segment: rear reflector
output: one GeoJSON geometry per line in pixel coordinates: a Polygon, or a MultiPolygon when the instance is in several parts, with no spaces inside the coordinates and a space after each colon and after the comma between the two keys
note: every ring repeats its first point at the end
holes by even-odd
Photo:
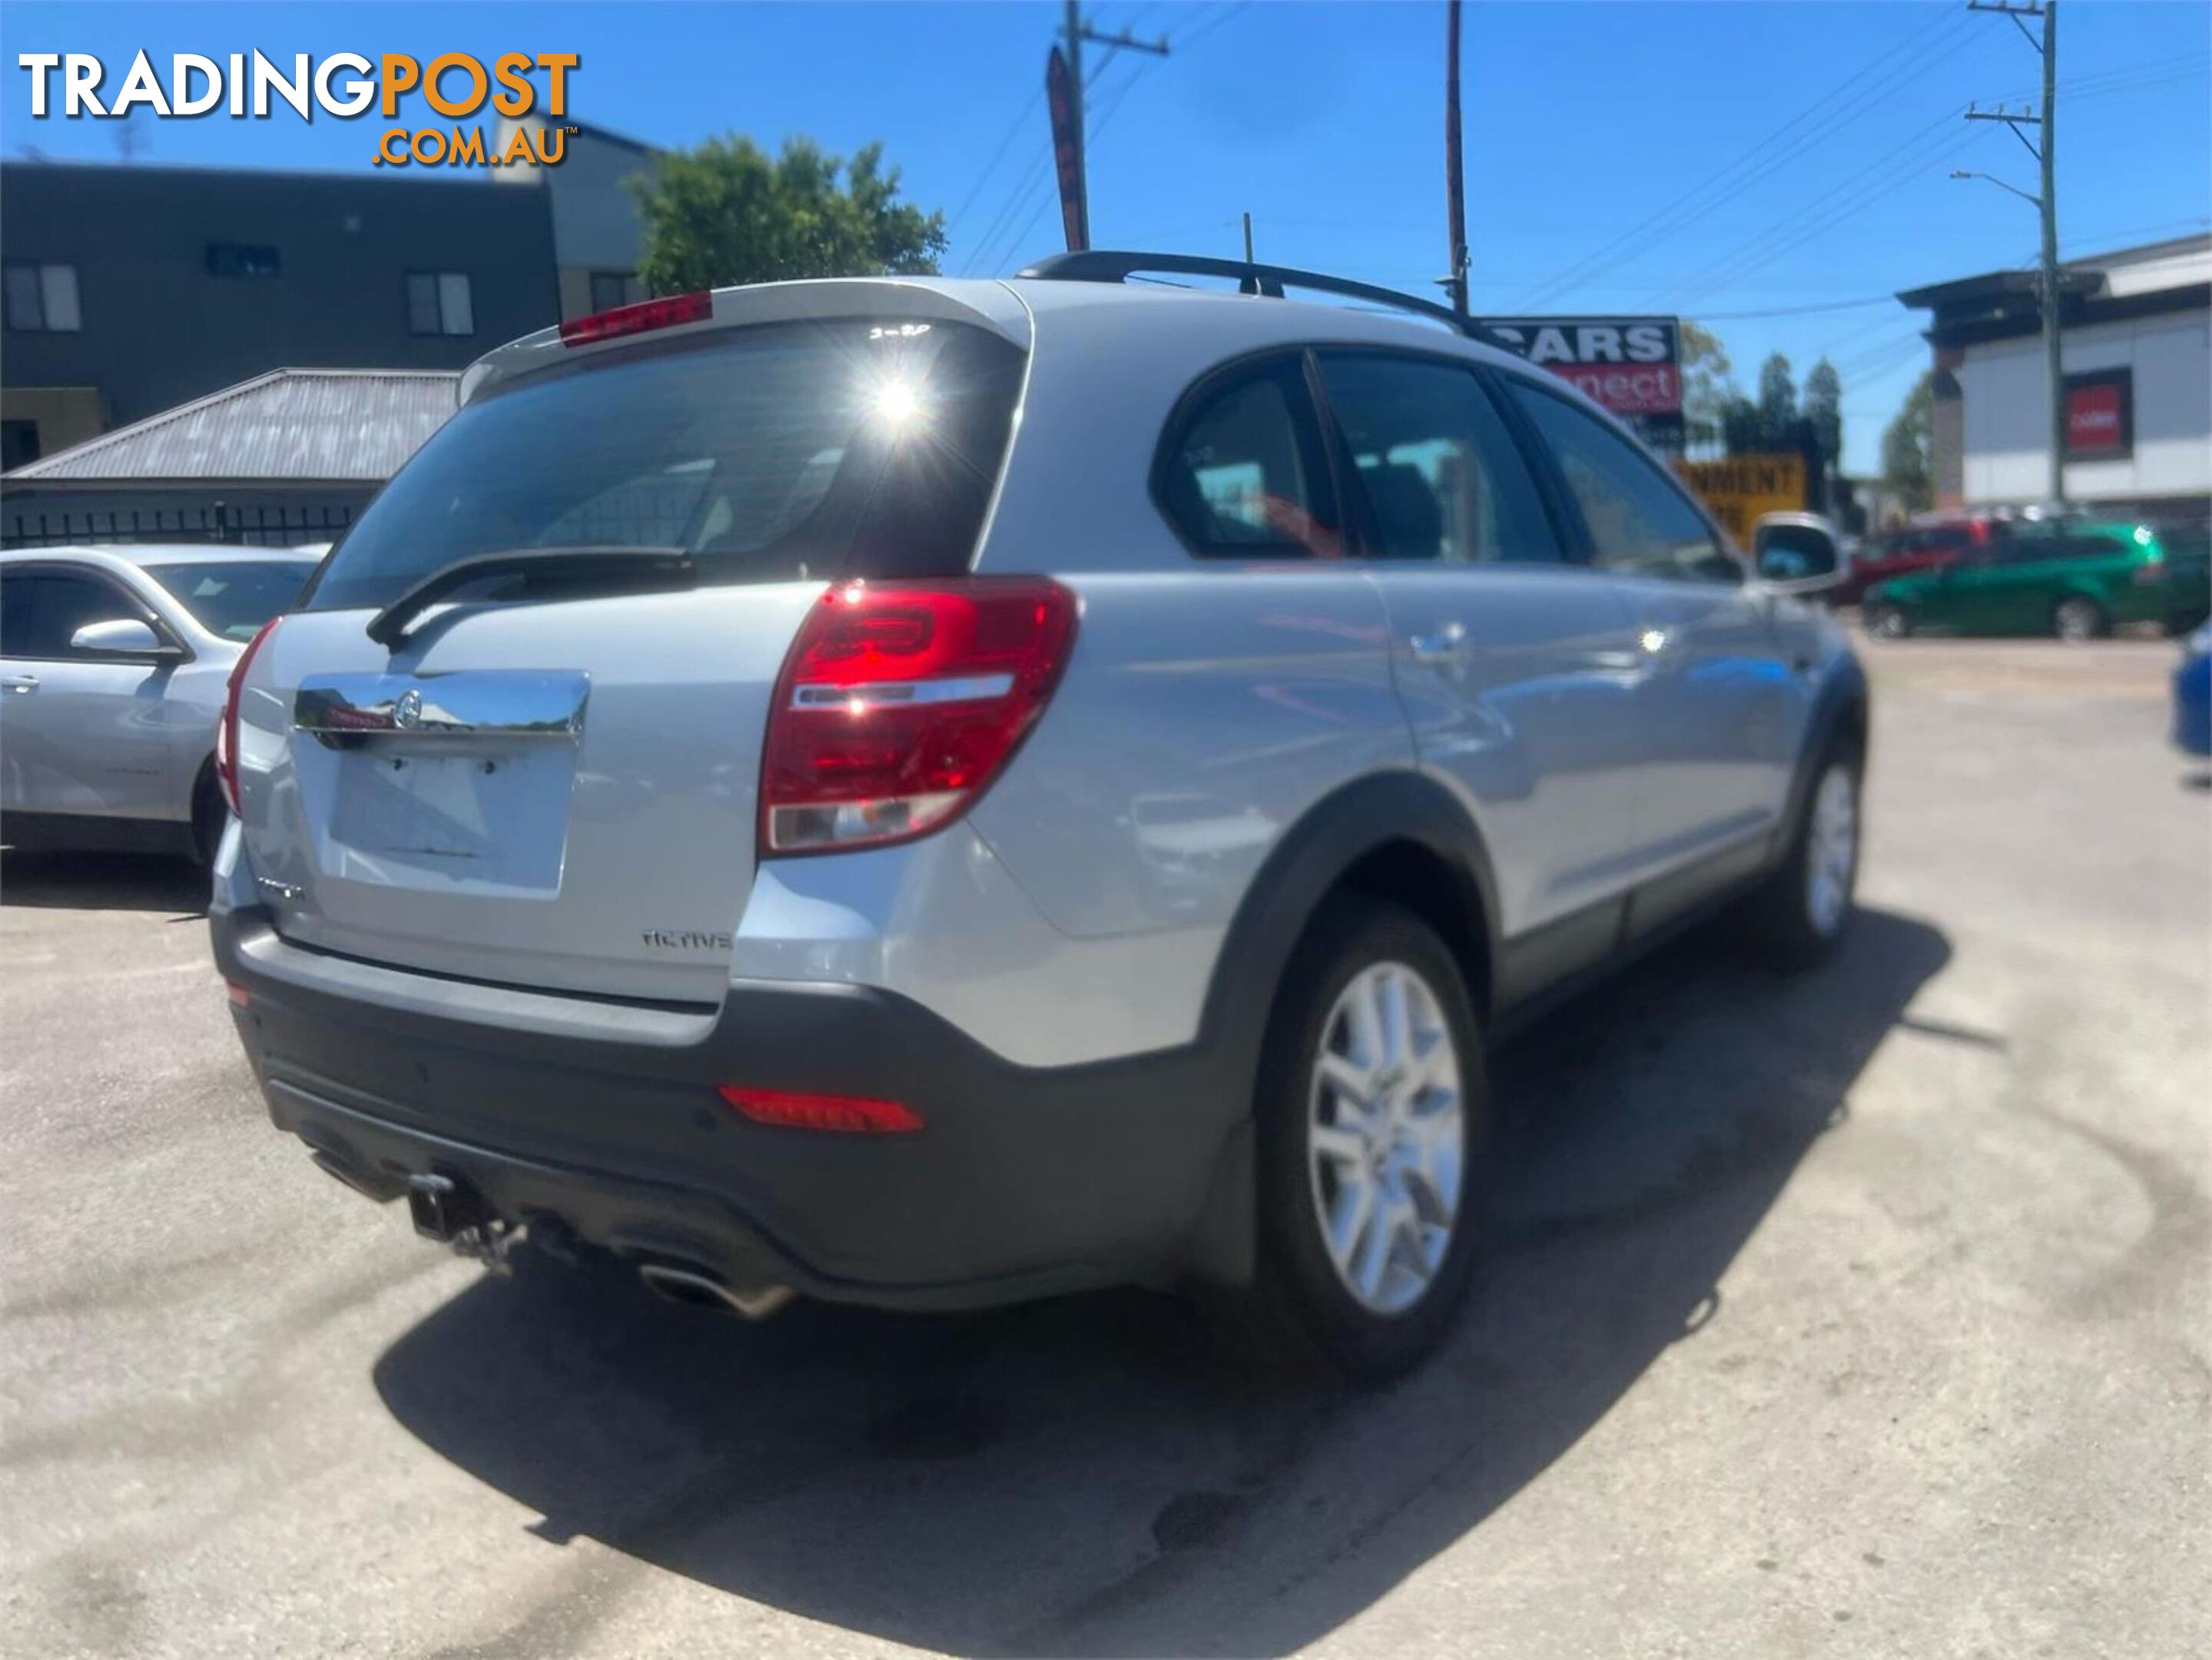
{"type": "Polygon", "coordinates": [[[242,685],[259,650],[283,618],[280,615],[263,625],[241,653],[228,678],[226,701],[217,730],[215,753],[215,769],[232,815],[242,817],[238,769],[240,749],[240,705],[242,685]]]}
{"type": "Polygon", "coordinates": [[[1072,592],[1045,578],[981,577],[933,583],[853,584],[830,590],[799,627],[774,695],[764,745],[760,845],[765,854],[837,851],[910,839],[942,827],[970,806],[1006,764],[1043,711],[1071,652],[1079,609],[1072,592]]]}
{"type": "Polygon", "coordinates": [[[225,981],[225,988],[229,1001],[235,1006],[242,1008],[249,1006],[251,1000],[250,992],[246,987],[238,982],[225,981]]]}
{"type": "Polygon", "coordinates": [[[558,326],[563,345],[579,345],[711,319],[714,301],[710,291],[699,291],[650,300],[564,321],[558,326]]]}
{"type": "Polygon", "coordinates": [[[723,1099],[748,1118],[761,1123],[791,1128],[846,1133],[910,1133],[925,1128],[921,1116],[901,1103],[877,1098],[758,1090],[726,1084],[717,1090],[723,1099]]]}

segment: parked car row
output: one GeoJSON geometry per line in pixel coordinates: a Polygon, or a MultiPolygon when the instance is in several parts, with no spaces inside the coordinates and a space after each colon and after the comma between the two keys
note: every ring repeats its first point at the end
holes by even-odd
{"type": "Polygon", "coordinates": [[[1899,639],[1925,630],[1983,635],[2049,635],[2067,642],[2099,638],[2121,625],[2151,623],[2183,635],[2212,614],[2212,568],[2205,526],[2166,526],[2070,517],[2014,522],[1984,520],[1912,528],[1862,558],[1845,587],[1862,594],[1865,627],[1878,638],[1899,639]]]}

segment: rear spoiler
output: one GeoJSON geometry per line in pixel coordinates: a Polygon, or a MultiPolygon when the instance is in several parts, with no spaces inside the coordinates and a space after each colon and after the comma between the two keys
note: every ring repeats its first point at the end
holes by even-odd
{"type": "Polygon", "coordinates": [[[469,367],[460,381],[459,401],[464,404],[494,387],[529,374],[596,354],[624,350],[647,332],[656,340],[763,324],[861,317],[919,322],[956,322],[987,329],[1026,350],[1032,345],[1030,316],[1012,289],[998,281],[861,277],[788,282],[718,289],[709,294],[711,313],[706,317],[592,337],[579,337],[576,321],[541,330],[495,349],[469,367]]]}

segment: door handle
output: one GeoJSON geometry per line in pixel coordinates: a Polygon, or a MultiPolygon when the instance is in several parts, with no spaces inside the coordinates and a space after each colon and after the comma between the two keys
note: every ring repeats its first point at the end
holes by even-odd
{"type": "Polygon", "coordinates": [[[37,691],[40,683],[33,676],[0,676],[0,690],[10,695],[27,695],[37,691]]]}
{"type": "Polygon", "coordinates": [[[1410,636],[1407,643],[1409,654],[1414,662],[1427,664],[1441,664],[1455,660],[1466,648],[1467,631],[1462,623],[1454,621],[1444,623],[1433,633],[1410,636]]]}

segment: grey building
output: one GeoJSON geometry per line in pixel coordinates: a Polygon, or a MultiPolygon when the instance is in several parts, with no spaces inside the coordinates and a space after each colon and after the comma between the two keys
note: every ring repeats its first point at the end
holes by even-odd
{"type": "Polygon", "coordinates": [[[11,471],[0,494],[0,545],[9,547],[207,540],[279,546],[331,540],[341,533],[382,483],[456,410],[459,376],[454,370],[276,369],[11,471]]]}
{"type": "Polygon", "coordinates": [[[495,183],[492,177],[399,176],[13,162],[0,165],[0,249],[4,249],[4,358],[0,358],[0,468],[7,471],[278,368],[457,370],[494,345],[556,321],[562,315],[550,191],[495,183]]]}
{"type": "MultiPolygon", "coordinates": [[[[658,151],[637,141],[589,125],[572,125],[562,137],[563,158],[555,167],[532,164],[502,167],[494,176],[504,186],[537,187],[545,192],[550,213],[562,319],[602,311],[647,297],[636,275],[643,240],[642,214],[631,181],[651,170],[658,151]]],[[[502,118],[498,131],[498,145],[503,153],[518,125],[542,130],[543,124],[502,118]]]]}

